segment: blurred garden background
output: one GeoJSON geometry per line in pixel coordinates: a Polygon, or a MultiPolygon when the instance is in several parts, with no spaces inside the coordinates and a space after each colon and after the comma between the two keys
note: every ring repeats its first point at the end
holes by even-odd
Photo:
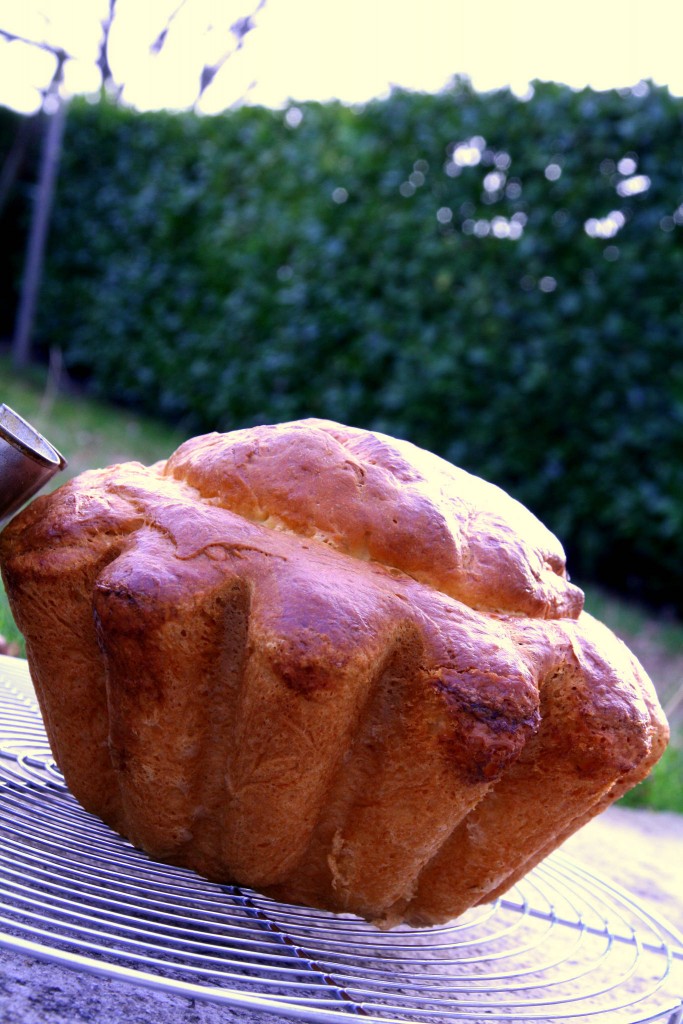
{"type": "MultiPolygon", "coordinates": [[[[131,457],[154,462],[190,434],[318,415],[404,437],[503,487],[527,505],[561,538],[573,578],[587,589],[589,606],[627,639],[653,676],[676,728],[665,779],[650,802],[683,810],[683,101],[667,84],[646,79],[605,89],[536,79],[524,88],[480,89],[456,66],[447,84],[431,90],[398,86],[360,100],[301,98],[269,106],[242,95],[216,113],[201,107],[219,73],[256,38],[265,3],[254,4],[226,29],[224,50],[198,60],[194,100],[182,109],[143,110],[127,101],[112,58],[116,4],[110,0],[96,34],[97,89],[67,99],[62,88],[70,55],[45,34],[37,42],[52,57],[35,112],[0,105],[0,399],[37,423],[70,460],[70,472],[131,457]],[[37,210],[47,194],[44,247],[36,233],[37,210]],[[26,298],[32,246],[36,279],[26,298]]],[[[165,49],[183,2],[149,29],[149,46],[165,49]]],[[[20,644],[5,610],[0,632],[20,644]]]]}

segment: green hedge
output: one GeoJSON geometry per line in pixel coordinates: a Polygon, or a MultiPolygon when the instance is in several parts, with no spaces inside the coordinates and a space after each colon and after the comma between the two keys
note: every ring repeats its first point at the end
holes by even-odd
{"type": "Polygon", "coordinates": [[[62,346],[70,370],[97,392],[170,417],[196,432],[316,414],[405,436],[508,488],[546,521],[565,542],[574,572],[683,607],[678,581],[683,563],[683,330],[683,102],[657,87],[602,94],[540,83],[526,102],[505,91],[480,96],[460,81],[438,97],[401,92],[358,109],[309,103],[283,112],[248,107],[215,119],[166,114],[139,115],[109,106],[74,104],[70,115],[42,307],[41,344],[62,346]]]}

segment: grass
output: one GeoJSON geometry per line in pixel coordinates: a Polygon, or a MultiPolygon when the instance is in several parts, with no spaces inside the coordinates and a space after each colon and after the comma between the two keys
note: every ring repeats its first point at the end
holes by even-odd
{"type": "Polygon", "coordinates": [[[638,658],[652,679],[671,727],[671,741],[662,758],[645,781],[628,793],[621,802],[629,806],[683,812],[683,623],[668,616],[661,617],[636,604],[617,597],[595,586],[586,586],[586,609],[611,628],[627,645],[638,658]]]}
{"type": "MultiPolygon", "coordinates": [[[[79,396],[54,395],[45,373],[37,371],[22,377],[13,374],[8,360],[0,355],[0,402],[5,402],[30,421],[62,452],[69,462],[67,470],[55,478],[54,485],[86,469],[134,460],[149,464],[168,456],[185,437],[179,431],[156,421],[79,396]]],[[[637,656],[651,677],[672,727],[672,740],[668,750],[649,778],[624,798],[627,804],[683,812],[683,622],[651,615],[647,610],[594,586],[585,588],[587,609],[620,636],[637,656]]],[[[0,586],[0,633],[9,641],[18,644],[20,653],[24,654],[23,641],[11,617],[4,591],[0,586]]]]}
{"type": "Polygon", "coordinates": [[[28,375],[17,376],[6,357],[0,355],[0,402],[7,404],[39,430],[68,460],[67,470],[55,477],[54,486],[87,469],[111,465],[123,461],[138,461],[149,464],[166,457],[185,439],[184,435],[163,423],[80,396],[53,393],[47,372],[33,369],[28,375]]]}
{"type": "MultiPolygon", "coordinates": [[[[15,625],[8,604],[4,589],[0,584],[0,637],[8,643],[7,653],[17,653],[22,656],[25,654],[23,639],[15,625]]],[[[0,653],[4,653],[3,647],[0,645],[0,653]]]]}

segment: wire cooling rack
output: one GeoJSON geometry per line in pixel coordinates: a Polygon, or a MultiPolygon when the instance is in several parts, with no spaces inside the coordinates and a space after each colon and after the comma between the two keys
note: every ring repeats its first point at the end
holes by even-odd
{"type": "Polygon", "coordinates": [[[337,916],[277,903],[246,889],[212,884],[187,871],[154,863],[82,809],[70,795],[53,761],[37,708],[19,684],[28,679],[25,662],[0,657],[0,946],[78,970],[127,981],[159,991],[299,1020],[343,1024],[349,1016],[361,1016],[370,1022],[503,1021],[528,1022],[574,1020],[634,1024],[656,1021],[683,1024],[683,938],[678,931],[637,904],[626,892],[595,876],[560,854],[554,854],[497,903],[471,911],[447,926],[381,932],[352,916],[337,916]]]}

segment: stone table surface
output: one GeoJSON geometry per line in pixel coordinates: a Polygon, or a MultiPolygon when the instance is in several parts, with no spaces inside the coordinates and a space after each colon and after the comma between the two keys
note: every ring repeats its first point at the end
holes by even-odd
{"type": "MultiPolygon", "coordinates": [[[[0,949],[0,1024],[78,1024],[83,1021],[110,1024],[224,1024],[238,1020],[244,1024],[264,1024],[279,1019],[269,1015],[234,1010],[222,1006],[143,989],[126,982],[85,973],[38,960],[18,952],[0,949]]],[[[683,816],[614,806],[567,841],[563,848],[574,860],[625,889],[641,905],[683,932],[683,816]]]]}

